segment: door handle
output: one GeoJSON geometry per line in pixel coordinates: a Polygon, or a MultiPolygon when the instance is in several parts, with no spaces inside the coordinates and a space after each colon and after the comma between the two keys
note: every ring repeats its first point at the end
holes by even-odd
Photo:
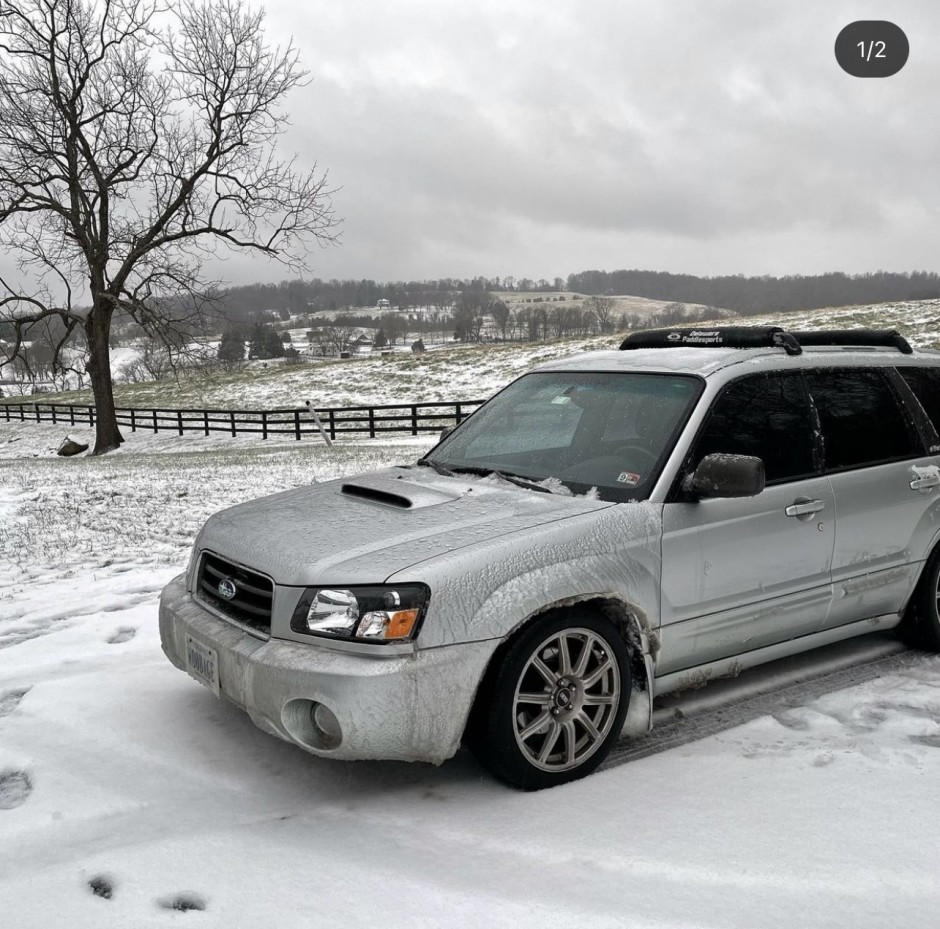
{"type": "Polygon", "coordinates": [[[922,476],[911,481],[910,484],[911,489],[916,490],[928,489],[940,485],[940,475],[932,474],[933,475],[922,476]]]}
{"type": "Polygon", "coordinates": [[[784,509],[786,516],[806,519],[826,508],[824,501],[818,500],[799,500],[784,509]]]}

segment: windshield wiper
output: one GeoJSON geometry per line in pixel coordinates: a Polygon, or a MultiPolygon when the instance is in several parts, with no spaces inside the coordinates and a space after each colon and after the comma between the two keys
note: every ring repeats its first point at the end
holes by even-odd
{"type": "Polygon", "coordinates": [[[475,466],[453,466],[447,468],[430,459],[422,458],[417,461],[417,465],[431,467],[438,473],[447,476],[454,476],[461,473],[466,473],[484,476],[494,476],[521,487],[547,493],[553,493],[553,491],[532,479],[497,469],[475,466]]]}
{"type": "Polygon", "coordinates": [[[419,466],[430,467],[438,473],[444,476],[454,476],[454,472],[442,465],[430,459],[422,458],[415,463],[419,466]]]}
{"type": "Polygon", "coordinates": [[[493,469],[489,473],[493,475],[516,485],[540,492],[553,493],[550,489],[537,482],[532,479],[527,478],[507,472],[493,469]]]}
{"type": "Polygon", "coordinates": [[[553,491],[532,479],[497,469],[473,466],[453,466],[453,473],[470,473],[482,476],[494,476],[516,485],[541,492],[552,493],[553,491]]]}

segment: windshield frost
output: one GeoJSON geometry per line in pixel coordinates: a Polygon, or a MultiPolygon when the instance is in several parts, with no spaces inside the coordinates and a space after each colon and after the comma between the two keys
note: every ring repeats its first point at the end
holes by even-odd
{"type": "Polygon", "coordinates": [[[472,416],[428,455],[427,462],[450,471],[497,472],[534,481],[556,480],[578,493],[596,487],[602,500],[642,499],[647,496],[681,426],[701,390],[700,380],[688,376],[594,372],[582,373],[546,372],[527,375],[510,385],[472,416]]]}

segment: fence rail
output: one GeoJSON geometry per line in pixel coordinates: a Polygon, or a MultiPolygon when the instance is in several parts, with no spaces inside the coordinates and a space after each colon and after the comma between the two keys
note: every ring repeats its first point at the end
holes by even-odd
{"type": "MultiPolygon", "coordinates": [[[[135,431],[198,433],[224,432],[234,437],[240,434],[260,434],[263,439],[277,435],[293,435],[298,441],[305,435],[319,435],[319,429],[307,407],[266,410],[146,409],[117,408],[115,412],[119,426],[135,431]]],[[[334,441],[337,437],[366,434],[371,438],[390,433],[420,434],[437,432],[446,426],[459,423],[485,401],[479,400],[333,408],[315,408],[323,429],[334,441]]],[[[75,425],[95,425],[95,410],[94,406],[47,403],[0,402],[0,422],[48,422],[75,425]]]]}

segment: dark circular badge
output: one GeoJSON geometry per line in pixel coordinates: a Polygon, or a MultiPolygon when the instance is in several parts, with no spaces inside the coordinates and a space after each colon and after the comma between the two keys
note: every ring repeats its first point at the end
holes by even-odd
{"type": "Polygon", "coordinates": [[[902,29],[890,21],[864,20],[851,23],[842,29],[835,41],[835,56],[842,69],[852,76],[864,78],[880,78],[892,76],[902,69],[909,56],[909,42],[902,29]]]}

